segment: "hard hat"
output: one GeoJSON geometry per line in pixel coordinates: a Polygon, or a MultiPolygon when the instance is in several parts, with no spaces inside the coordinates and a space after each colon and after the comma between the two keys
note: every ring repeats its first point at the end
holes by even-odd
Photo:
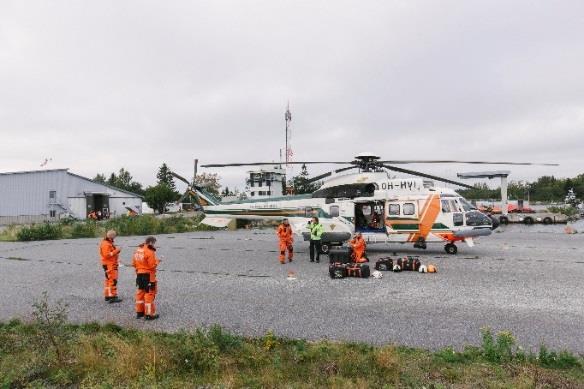
{"type": "Polygon", "coordinates": [[[399,272],[401,271],[401,267],[400,266],[396,264],[396,265],[393,266],[393,271],[395,272],[399,272]]]}
{"type": "Polygon", "coordinates": [[[429,273],[433,273],[437,272],[437,267],[435,265],[429,264],[427,267],[427,272],[429,273]]]}
{"type": "Polygon", "coordinates": [[[379,271],[374,271],[372,274],[373,277],[377,279],[379,279],[383,278],[383,274],[379,271]]]}
{"type": "Polygon", "coordinates": [[[419,272],[422,273],[426,273],[428,271],[426,265],[421,265],[419,269],[419,272]]]}

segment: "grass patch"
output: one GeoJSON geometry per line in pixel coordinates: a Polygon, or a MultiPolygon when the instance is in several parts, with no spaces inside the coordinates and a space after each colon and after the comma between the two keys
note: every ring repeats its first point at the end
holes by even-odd
{"type": "Polygon", "coordinates": [[[57,223],[43,223],[26,226],[9,226],[0,233],[0,241],[34,241],[64,239],[91,238],[103,237],[107,230],[113,229],[117,231],[119,236],[149,235],[218,230],[213,227],[201,224],[202,216],[190,217],[185,216],[157,217],[149,215],[130,217],[124,216],[104,221],[94,221],[90,220],[80,221],[64,220],[57,223]]]}
{"type": "Polygon", "coordinates": [[[508,332],[490,337],[484,330],[482,347],[468,347],[459,352],[449,348],[436,352],[390,345],[378,347],[363,344],[322,341],[314,342],[278,338],[270,332],[260,338],[247,338],[234,335],[217,326],[172,334],[128,329],[111,324],[101,325],[93,323],[73,325],[65,323],[66,314],[61,304],[53,308],[46,304],[46,296],[36,305],[35,322],[26,324],[15,320],[0,324],[0,387],[41,387],[52,386],[113,387],[222,387],[229,388],[248,387],[267,388],[290,387],[298,388],[329,387],[357,388],[408,387],[577,387],[584,385],[583,359],[567,352],[553,352],[542,347],[538,354],[522,357],[516,348],[510,346],[508,332]]]}

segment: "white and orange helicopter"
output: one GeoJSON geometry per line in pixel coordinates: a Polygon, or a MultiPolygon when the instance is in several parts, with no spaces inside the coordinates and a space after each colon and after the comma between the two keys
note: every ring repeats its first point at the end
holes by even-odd
{"type": "MultiPolygon", "coordinates": [[[[194,197],[196,203],[202,207],[205,217],[202,223],[217,227],[225,227],[234,219],[257,220],[275,220],[288,219],[295,233],[309,240],[308,221],[316,215],[324,228],[322,251],[326,254],[331,246],[342,245],[356,232],[360,232],[369,243],[412,244],[415,248],[426,249],[428,243],[443,243],[447,254],[457,254],[457,242],[465,242],[472,248],[475,238],[490,235],[498,225],[498,221],[482,213],[453,189],[434,186],[436,181],[467,188],[474,188],[463,183],[416,171],[395,166],[399,164],[427,163],[446,164],[461,164],[535,165],[558,166],[554,164],[537,164],[525,162],[442,161],[409,160],[405,161],[384,161],[372,153],[361,153],[350,162],[326,161],[290,162],[297,165],[320,164],[343,164],[348,166],[314,177],[308,182],[315,182],[331,176],[318,190],[309,194],[223,202],[178,174],[172,173],[174,177],[186,183],[188,195],[194,197]],[[406,173],[417,178],[392,178],[390,172],[406,173]],[[358,169],[356,173],[338,174],[353,169],[358,169]]],[[[274,166],[280,163],[253,162],[248,163],[208,164],[201,167],[216,168],[236,166],[274,166]]]]}

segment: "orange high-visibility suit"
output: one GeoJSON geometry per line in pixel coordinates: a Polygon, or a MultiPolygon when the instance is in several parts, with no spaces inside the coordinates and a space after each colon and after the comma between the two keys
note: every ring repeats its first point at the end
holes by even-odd
{"type": "Polygon", "coordinates": [[[136,281],[137,289],[135,299],[135,308],[138,317],[145,316],[154,316],[156,313],[156,307],[154,302],[157,292],[156,271],[159,261],[155,253],[156,249],[152,245],[141,244],[135,252],[133,257],[132,264],[135,267],[137,276],[136,281]]]}
{"type": "Polygon", "coordinates": [[[293,234],[291,226],[282,223],[278,226],[277,233],[279,240],[279,259],[281,264],[285,263],[286,253],[286,249],[288,252],[288,259],[290,263],[293,259],[293,234]]]}
{"type": "Polygon", "coordinates": [[[365,256],[366,247],[366,243],[363,237],[357,236],[351,240],[350,243],[353,250],[353,258],[354,262],[359,263],[367,262],[367,260],[365,256]]]}
{"type": "Polygon", "coordinates": [[[101,263],[105,272],[104,291],[105,300],[108,301],[117,297],[117,287],[119,258],[120,249],[116,248],[113,239],[105,238],[101,242],[99,250],[101,258],[101,263]]]}

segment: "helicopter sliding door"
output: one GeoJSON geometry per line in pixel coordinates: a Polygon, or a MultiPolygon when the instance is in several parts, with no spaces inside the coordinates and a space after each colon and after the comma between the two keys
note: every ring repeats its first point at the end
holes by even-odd
{"type": "Polygon", "coordinates": [[[370,233],[385,233],[384,218],[385,220],[384,211],[384,201],[368,201],[366,202],[355,202],[355,232],[370,233]]]}

